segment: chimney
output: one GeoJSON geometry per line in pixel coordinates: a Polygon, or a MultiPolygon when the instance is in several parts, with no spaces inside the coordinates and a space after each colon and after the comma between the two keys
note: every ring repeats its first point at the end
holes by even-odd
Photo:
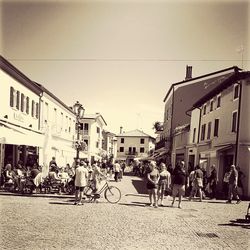
{"type": "Polygon", "coordinates": [[[185,80],[193,79],[192,78],[192,66],[190,66],[186,65],[186,76],[185,80]]]}
{"type": "Polygon", "coordinates": [[[122,132],[123,128],[121,125],[120,130],[120,134],[122,134],[123,130],[122,132]]]}

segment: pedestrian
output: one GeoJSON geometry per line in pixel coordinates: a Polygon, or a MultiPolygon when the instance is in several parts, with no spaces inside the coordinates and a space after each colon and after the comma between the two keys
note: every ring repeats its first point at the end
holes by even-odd
{"type": "Polygon", "coordinates": [[[52,159],[49,164],[49,167],[51,167],[51,165],[57,166],[56,159],[55,157],[52,157],[52,159]]]}
{"type": "Polygon", "coordinates": [[[228,168],[224,175],[223,180],[223,189],[224,197],[226,200],[228,196],[229,182],[229,178],[231,171],[230,173],[230,168],[228,168]]]}
{"type": "Polygon", "coordinates": [[[189,200],[191,200],[194,196],[197,191],[199,196],[199,201],[202,202],[202,196],[203,180],[203,172],[198,164],[195,168],[194,174],[193,187],[191,193],[189,197],[189,200]]]}
{"type": "Polygon", "coordinates": [[[75,205],[82,205],[83,192],[86,185],[87,185],[88,171],[86,168],[86,164],[83,160],[82,162],[81,160],[80,165],[77,164],[79,164],[78,162],[76,163],[75,180],[75,205]]]}
{"type": "Polygon", "coordinates": [[[178,193],[179,196],[178,207],[178,208],[182,208],[181,205],[182,197],[185,193],[185,185],[186,175],[184,167],[184,162],[182,161],[181,163],[177,164],[177,165],[173,171],[173,187],[172,196],[173,194],[172,208],[174,205],[175,199],[178,193]]]}
{"type": "Polygon", "coordinates": [[[236,198],[237,201],[236,204],[239,204],[241,201],[238,195],[237,191],[238,175],[238,171],[236,169],[235,165],[231,165],[231,167],[229,179],[229,185],[228,198],[227,203],[232,203],[232,199],[235,198],[236,198]]]}
{"type": "Polygon", "coordinates": [[[114,166],[114,178],[117,183],[119,180],[119,174],[121,170],[121,167],[118,161],[116,159],[114,166]]]}
{"type": "Polygon", "coordinates": [[[158,206],[157,192],[158,184],[160,178],[159,171],[157,170],[155,162],[151,161],[153,162],[150,162],[149,167],[150,169],[148,174],[147,175],[147,187],[149,194],[150,205],[152,208],[154,205],[156,209],[158,206]]]}
{"type": "Polygon", "coordinates": [[[214,163],[211,167],[211,173],[208,179],[209,183],[209,186],[211,190],[211,194],[210,198],[212,199],[216,199],[216,195],[217,179],[217,172],[215,164],[214,163]]]}
{"type": "Polygon", "coordinates": [[[239,166],[236,167],[238,168],[236,168],[238,172],[238,188],[242,189],[241,190],[241,196],[244,197],[244,193],[243,182],[243,178],[247,177],[245,175],[241,170],[239,166]]]}
{"type": "Polygon", "coordinates": [[[126,166],[125,162],[124,160],[121,164],[122,172],[123,176],[124,175],[126,166]]]}
{"type": "Polygon", "coordinates": [[[158,199],[158,205],[163,206],[163,200],[165,193],[166,190],[169,190],[171,177],[170,173],[167,170],[166,164],[162,163],[160,165],[160,171],[159,175],[160,175],[158,186],[158,193],[157,191],[158,199]]]}
{"type": "Polygon", "coordinates": [[[188,178],[189,194],[190,197],[191,193],[195,196],[196,196],[197,190],[196,191],[195,176],[195,169],[193,169],[190,173],[188,178]]]}
{"type": "Polygon", "coordinates": [[[95,161],[94,164],[92,166],[93,171],[92,173],[93,193],[96,193],[98,190],[100,186],[100,184],[102,180],[102,179],[106,178],[106,174],[102,172],[100,166],[97,165],[95,161]]]}

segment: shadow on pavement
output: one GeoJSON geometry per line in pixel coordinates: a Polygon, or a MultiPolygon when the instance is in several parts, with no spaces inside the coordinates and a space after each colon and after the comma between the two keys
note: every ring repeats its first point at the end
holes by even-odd
{"type": "Polygon", "coordinates": [[[237,219],[235,220],[230,220],[230,223],[220,224],[217,225],[220,226],[229,226],[238,227],[236,226],[241,227],[246,229],[250,229],[250,222],[248,220],[244,219],[237,219]]]}
{"type": "Polygon", "coordinates": [[[4,192],[0,192],[0,195],[3,196],[16,196],[21,197],[38,198],[42,198],[40,197],[48,198],[63,199],[68,198],[66,199],[71,198],[72,198],[72,195],[62,194],[61,195],[57,194],[46,194],[40,193],[26,194],[16,193],[4,192]]]}
{"type": "Polygon", "coordinates": [[[49,202],[49,204],[56,205],[74,205],[74,203],[58,202],[49,202]]]}
{"type": "Polygon", "coordinates": [[[135,206],[140,207],[144,207],[147,205],[145,203],[141,203],[135,202],[137,203],[133,202],[131,203],[118,203],[118,205],[127,206],[135,206]]]}
{"type": "Polygon", "coordinates": [[[146,186],[146,182],[143,180],[132,180],[132,184],[135,188],[137,192],[137,193],[142,194],[148,194],[148,192],[146,186]]]}
{"type": "Polygon", "coordinates": [[[227,203],[226,202],[226,201],[206,201],[207,203],[220,204],[231,205],[227,203]]]}

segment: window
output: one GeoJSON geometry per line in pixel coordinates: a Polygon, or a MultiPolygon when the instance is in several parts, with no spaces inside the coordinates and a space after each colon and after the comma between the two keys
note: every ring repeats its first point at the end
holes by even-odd
{"type": "Polygon", "coordinates": [[[69,125],[68,132],[70,133],[71,132],[71,128],[72,124],[71,118],[69,118],[69,125]]]}
{"type": "Polygon", "coordinates": [[[206,115],[206,103],[203,108],[203,115],[206,115]]]}
{"type": "Polygon", "coordinates": [[[124,152],[124,147],[120,147],[120,152],[124,152]]]}
{"type": "Polygon", "coordinates": [[[215,119],[214,130],[214,136],[217,137],[218,137],[219,127],[219,119],[215,119]]]}
{"type": "Polygon", "coordinates": [[[208,124],[207,138],[209,140],[211,137],[211,128],[212,124],[210,121],[208,124]]]}
{"type": "Polygon", "coordinates": [[[10,106],[13,107],[14,107],[14,92],[15,92],[13,87],[10,87],[10,106]]]}
{"type": "Polygon", "coordinates": [[[33,99],[32,101],[31,112],[31,116],[34,117],[35,115],[35,103],[33,99]]]}
{"type": "Polygon", "coordinates": [[[97,133],[100,134],[100,129],[101,128],[97,127],[97,133]]]}
{"type": "Polygon", "coordinates": [[[124,138],[121,138],[121,143],[124,143],[124,138]]]}
{"type": "Polygon", "coordinates": [[[192,142],[195,143],[196,132],[196,128],[194,128],[193,131],[193,138],[192,142]]]}
{"type": "Polygon", "coordinates": [[[144,147],[141,147],[140,149],[140,153],[144,153],[145,149],[144,151],[144,147]]]}
{"type": "Polygon", "coordinates": [[[24,103],[25,97],[23,93],[21,95],[21,112],[24,112],[24,103]]]}
{"type": "Polygon", "coordinates": [[[88,123],[84,123],[84,130],[89,130],[89,124],[88,123]]]}
{"type": "Polygon", "coordinates": [[[207,124],[203,124],[201,128],[201,140],[202,142],[205,138],[206,126],[206,125],[207,124]]]}
{"type": "Polygon", "coordinates": [[[66,116],[66,125],[65,132],[67,132],[68,126],[68,116],[66,116]]]}
{"type": "Polygon", "coordinates": [[[213,105],[214,101],[212,100],[210,103],[210,112],[213,111],[213,105]]]}
{"type": "Polygon", "coordinates": [[[217,97],[217,108],[221,107],[221,95],[220,95],[218,96],[217,97]]]}
{"type": "Polygon", "coordinates": [[[39,114],[39,105],[37,102],[35,105],[35,116],[38,120],[39,114]]]}
{"type": "Polygon", "coordinates": [[[79,123],[79,125],[76,124],[76,131],[77,129],[77,125],[79,128],[79,130],[83,130],[83,123],[79,123]]]}
{"type": "Polygon", "coordinates": [[[140,141],[141,144],[144,144],[145,140],[146,139],[141,138],[140,141]]]}
{"type": "Polygon", "coordinates": [[[234,86],[234,100],[238,98],[239,96],[239,85],[237,84],[235,85],[234,86]]]}
{"type": "Polygon", "coordinates": [[[63,129],[63,119],[64,121],[63,117],[63,113],[62,111],[60,116],[62,117],[60,117],[61,121],[61,132],[63,129]]]}
{"type": "Polygon", "coordinates": [[[84,140],[84,141],[88,147],[88,140],[84,140]]]}
{"type": "Polygon", "coordinates": [[[26,97],[26,114],[29,114],[29,97],[26,97]]]}
{"type": "Polygon", "coordinates": [[[16,107],[19,111],[20,105],[20,91],[16,91],[16,107]]]}
{"type": "Polygon", "coordinates": [[[99,142],[97,140],[96,144],[96,148],[99,148],[99,142]]]}
{"type": "Polygon", "coordinates": [[[237,111],[236,111],[232,113],[232,132],[237,132],[237,111]]]}

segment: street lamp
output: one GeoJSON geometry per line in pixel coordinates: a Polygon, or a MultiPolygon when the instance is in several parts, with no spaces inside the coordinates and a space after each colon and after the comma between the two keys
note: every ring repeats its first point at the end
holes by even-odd
{"type": "Polygon", "coordinates": [[[79,153],[81,145],[80,140],[80,129],[81,125],[80,120],[81,119],[85,116],[84,115],[85,110],[83,106],[77,101],[73,106],[73,112],[75,113],[76,117],[76,121],[77,135],[76,152],[76,160],[79,159],[79,153]]]}

